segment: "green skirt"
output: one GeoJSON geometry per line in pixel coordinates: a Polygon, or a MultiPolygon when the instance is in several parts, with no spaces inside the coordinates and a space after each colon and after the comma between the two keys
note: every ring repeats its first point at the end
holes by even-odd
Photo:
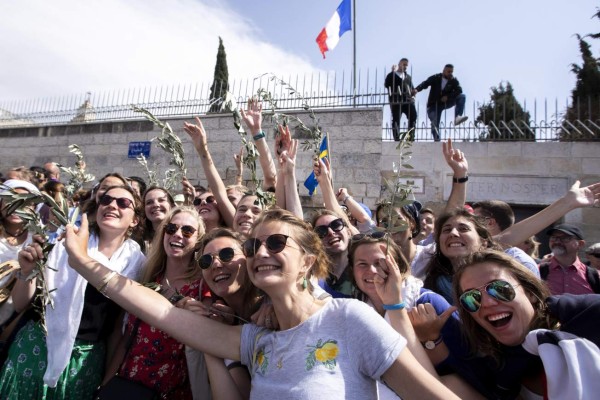
{"type": "Polygon", "coordinates": [[[101,382],[104,367],[105,347],[103,342],[95,343],[77,340],[76,339],[69,363],[59,378],[55,388],[51,388],[44,384],[43,379],[47,363],[47,350],[45,336],[39,323],[30,321],[19,331],[9,350],[8,357],[2,369],[0,377],[0,399],[8,400],[45,399],[75,399],[88,400],[92,398],[95,390],[101,382]]]}

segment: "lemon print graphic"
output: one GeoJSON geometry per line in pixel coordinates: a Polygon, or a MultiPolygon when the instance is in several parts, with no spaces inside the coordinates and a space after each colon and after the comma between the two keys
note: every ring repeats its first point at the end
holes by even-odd
{"type": "Polygon", "coordinates": [[[315,367],[317,362],[323,364],[327,368],[333,370],[337,365],[336,361],[339,351],[338,343],[336,340],[330,339],[324,342],[320,338],[315,346],[307,346],[311,349],[306,359],[306,370],[308,371],[315,367]]]}

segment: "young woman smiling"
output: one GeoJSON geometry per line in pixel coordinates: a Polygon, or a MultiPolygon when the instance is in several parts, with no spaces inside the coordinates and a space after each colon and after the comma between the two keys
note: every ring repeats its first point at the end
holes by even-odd
{"type": "Polygon", "coordinates": [[[71,225],[67,229],[66,242],[70,257],[70,265],[91,282],[105,282],[105,293],[134,314],[172,335],[179,340],[200,350],[219,357],[240,360],[249,367],[252,377],[251,399],[277,398],[283,391],[293,398],[365,399],[376,397],[376,379],[383,379],[393,390],[404,398],[458,398],[417,363],[409,350],[405,349],[406,340],[396,332],[371,308],[358,301],[341,299],[321,300],[315,298],[306,279],[311,275],[321,278],[325,276],[328,266],[321,242],[306,223],[288,212],[281,210],[270,210],[264,212],[256,222],[243,248],[247,261],[248,276],[253,283],[270,297],[281,331],[272,331],[249,324],[241,326],[228,326],[177,308],[157,293],[136,284],[124,277],[111,275],[109,270],[101,264],[90,259],[86,252],[87,230],[85,218],[77,233],[71,225]]]}
{"type": "MultiPolygon", "coordinates": [[[[185,346],[164,332],[140,320],[133,314],[127,315],[125,332],[105,373],[105,383],[117,373],[119,376],[139,382],[155,390],[160,396],[181,399],[192,399],[185,355],[185,346]],[[128,341],[130,346],[126,348],[128,341]]],[[[158,227],[144,270],[142,283],[155,283],[160,285],[162,295],[174,303],[185,297],[200,298],[202,282],[200,271],[194,257],[198,244],[204,233],[204,225],[202,220],[193,208],[180,207],[172,210],[158,227]]]]}
{"type": "MultiPolygon", "coordinates": [[[[39,321],[30,321],[19,332],[12,345],[0,379],[0,399],[47,398],[89,399],[100,382],[103,374],[106,342],[119,310],[117,305],[102,295],[105,288],[100,284],[95,288],[70,270],[63,242],[58,242],[48,256],[46,274],[46,282],[52,294],[54,307],[45,306],[47,337],[39,321]]],[[[98,198],[92,235],[83,244],[90,259],[107,266],[108,274],[119,274],[137,279],[145,258],[136,242],[128,238],[143,218],[140,200],[129,186],[113,186],[103,189],[103,194],[98,198]]],[[[36,241],[18,253],[22,279],[18,280],[12,293],[17,312],[35,300],[36,278],[29,278],[35,264],[42,256],[40,243],[36,241]]]]}
{"type": "Polygon", "coordinates": [[[593,398],[598,389],[598,346],[600,338],[596,324],[600,311],[600,295],[571,295],[551,296],[545,284],[514,259],[501,252],[487,250],[471,254],[456,272],[453,287],[465,333],[473,350],[485,363],[470,361],[468,365],[476,377],[473,381],[487,390],[486,398],[514,398],[520,395],[524,399],[551,398],[570,398],[574,399],[593,398]],[[581,337],[593,343],[583,343],[581,337]]]}

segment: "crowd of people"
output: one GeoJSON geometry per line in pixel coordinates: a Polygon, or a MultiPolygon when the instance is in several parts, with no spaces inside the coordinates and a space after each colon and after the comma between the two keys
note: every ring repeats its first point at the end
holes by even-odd
{"type": "MultiPolygon", "coordinates": [[[[600,336],[595,319],[600,313],[599,243],[587,246],[579,227],[563,223],[553,224],[573,209],[600,205],[600,182],[582,188],[577,181],[566,194],[539,213],[516,223],[510,205],[497,200],[469,204],[466,197],[469,169],[467,157],[449,141],[443,143],[442,154],[453,174],[452,191],[444,209],[436,212],[417,201],[395,202],[382,198],[375,211],[354,199],[346,188],[334,188],[328,159],[315,160],[314,170],[324,201],[324,208],[305,215],[298,193],[295,171],[298,144],[287,127],[280,126],[273,155],[262,131],[262,104],[252,99],[241,116],[257,147],[264,179],[260,194],[243,186],[241,155],[235,157],[239,177],[228,187],[219,175],[209,150],[210,139],[199,118],[183,126],[200,158],[208,187],[194,186],[184,177],[180,193],[146,184],[143,179],[112,173],[100,178],[91,190],[83,190],[67,199],[57,164],[7,170],[1,193],[45,193],[83,211],[79,220],[59,228],[50,204],[40,204],[35,210],[48,227],[48,237],[32,234],[21,217],[2,196],[0,234],[2,305],[0,399],[104,399],[112,388],[119,386],[121,398],[143,398],[139,388],[149,389],[144,398],[200,399],[331,398],[357,399],[434,398],[493,399],[594,398],[600,364],[600,336]],[[539,255],[535,235],[547,226],[551,255],[539,255]],[[43,304],[40,285],[47,285],[54,305],[43,304]],[[273,191],[273,202],[266,201],[262,191],[273,191]],[[45,263],[44,274],[39,274],[39,262],[45,263]],[[568,372],[555,368],[559,361],[568,372]],[[578,258],[584,253],[589,265],[578,258]]],[[[432,78],[413,89],[406,71],[408,60],[402,59],[398,70],[410,93],[438,83],[432,78]]],[[[441,79],[452,80],[452,66],[447,65],[441,79]]],[[[405,103],[398,111],[417,117],[405,103]]]]}

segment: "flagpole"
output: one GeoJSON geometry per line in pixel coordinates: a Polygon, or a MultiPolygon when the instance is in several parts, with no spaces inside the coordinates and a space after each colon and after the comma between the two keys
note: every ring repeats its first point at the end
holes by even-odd
{"type": "Polygon", "coordinates": [[[353,39],[353,106],[356,107],[356,0],[353,0],[352,11],[353,23],[352,21],[353,39]]]}
{"type": "Polygon", "coordinates": [[[325,132],[327,148],[327,156],[329,160],[330,176],[330,180],[332,188],[336,188],[335,187],[333,183],[334,182],[333,175],[333,168],[331,152],[329,138],[329,133],[325,132]]]}

